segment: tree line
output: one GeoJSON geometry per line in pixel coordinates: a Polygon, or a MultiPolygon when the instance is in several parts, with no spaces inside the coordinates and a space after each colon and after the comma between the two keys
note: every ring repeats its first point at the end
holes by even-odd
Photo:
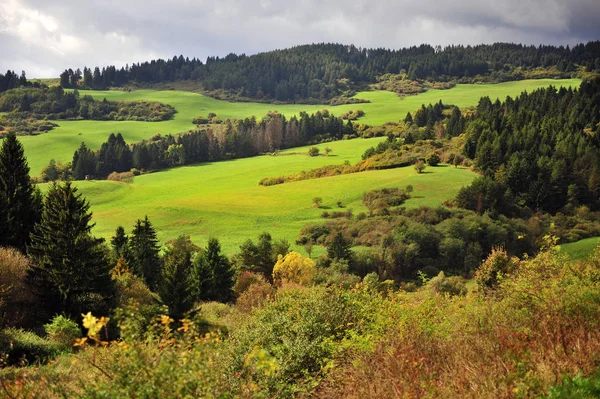
{"type": "Polygon", "coordinates": [[[299,117],[294,116],[288,120],[284,115],[272,111],[259,121],[255,117],[243,119],[230,119],[217,126],[206,129],[195,130],[179,135],[156,136],[129,146],[120,133],[110,135],[108,141],[103,144],[99,150],[91,150],[83,142],[74,155],[71,167],[72,178],[79,180],[87,177],[105,178],[113,172],[121,173],[128,172],[133,168],[140,171],[156,170],[195,163],[247,157],[325,140],[340,139],[347,135],[356,134],[355,126],[349,121],[345,121],[324,110],[310,115],[304,112],[300,113],[299,117]]]}
{"type": "Polygon", "coordinates": [[[8,118],[25,119],[29,118],[44,119],[76,119],[109,120],[161,121],[172,118],[176,111],[171,105],[154,102],[141,101],[127,102],[119,102],[103,100],[99,101],[88,95],[81,97],[78,91],[65,91],[61,86],[45,87],[21,87],[10,89],[0,95],[0,112],[9,112],[8,118]]]}
{"type": "Polygon", "coordinates": [[[426,44],[396,50],[359,48],[352,45],[330,44],[313,44],[266,52],[250,56],[230,54],[225,57],[208,57],[205,63],[195,57],[191,59],[180,56],[165,60],[159,59],[118,68],[114,66],[86,68],[82,71],[69,69],[61,74],[61,83],[66,87],[77,87],[80,81],[83,86],[92,89],[102,89],[112,86],[118,87],[133,83],[143,84],[187,80],[199,81],[206,91],[226,91],[242,97],[263,100],[291,101],[328,100],[349,90],[349,83],[374,83],[379,75],[405,73],[410,80],[423,79],[443,81],[463,79],[467,81],[477,76],[484,76],[493,81],[513,80],[519,78],[518,69],[555,68],[560,72],[573,73],[578,65],[589,71],[600,70],[600,40],[572,46],[528,46],[519,44],[497,43],[491,45],[434,47],[426,44]]]}
{"type": "Polygon", "coordinates": [[[19,87],[40,87],[40,84],[37,82],[30,82],[27,80],[25,71],[22,71],[21,75],[16,74],[14,71],[8,70],[5,74],[0,74],[0,93],[5,91],[19,87]]]}
{"type": "Polygon", "coordinates": [[[525,208],[554,213],[567,206],[587,205],[593,209],[600,209],[600,78],[583,81],[579,89],[550,87],[501,101],[492,102],[488,97],[483,97],[478,104],[476,115],[467,120],[464,154],[474,161],[474,165],[484,176],[460,192],[457,201],[460,206],[481,212],[492,211],[508,214],[517,214],[525,208]]]}

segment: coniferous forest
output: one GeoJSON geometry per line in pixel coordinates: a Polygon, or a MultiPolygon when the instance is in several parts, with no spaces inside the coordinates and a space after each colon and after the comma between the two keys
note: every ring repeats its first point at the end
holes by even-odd
{"type": "Polygon", "coordinates": [[[230,54],[225,57],[208,57],[205,62],[195,58],[189,59],[182,56],[133,64],[120,68],[113,66],[92,66],[79,70],[67,69],[61,75],[60,80],[62,87],[75,87],[79,84],[92,89],[102,89],[113,86],[119,87],[134,83],[147,84],[185,80],[198,81],[206,92],[222,91],[234,93],[242,98],[278,101],[327,101],[352,89],[348,83],[375,83],[378,75],[406,73],[409,80],[425,79],[439,81],[456,81],[468,83],[475,79],[494,82],[523,79],[527,70],[538,68],[555,70],[547,76],[571,76],[579,65],[589,72],[600,70],[600,42],[596,41],[577,45],[572,48],[560,46],[525,46],[517,44],[499,43],[489,45],[436,47],[424,45],[394,50],[380,48],[370,49],[338,44],[314,44],[267,52],[249,56],[230,54]]]}

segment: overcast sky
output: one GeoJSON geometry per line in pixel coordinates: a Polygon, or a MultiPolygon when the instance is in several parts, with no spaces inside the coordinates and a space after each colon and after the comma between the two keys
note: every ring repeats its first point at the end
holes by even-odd
{"type": "Polygon", "coordinates": [[[103,65],[121,65],[181,54],[202,59],[212,55],[223,56],[231,52],[248,54],[296,45],[318,42],[334,42],[366,47],[398,48],[425,43],[434,45],[491,43],[499,41],[532,44],[570,44],[600,39],[600,0],[594,0],[357,0],[220,0],[216,1],[196,0],[0,0],[0,70],[26,71],[28,77],[56,77],[64,68],[103,65]]]}

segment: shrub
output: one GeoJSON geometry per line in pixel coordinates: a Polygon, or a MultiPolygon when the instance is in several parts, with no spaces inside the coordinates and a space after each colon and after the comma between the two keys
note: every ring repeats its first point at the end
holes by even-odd
{"type": "Polygon", "coordinates": [[[239,296],[245,292],[251,285],[266,282],[265,278],[262,274],[248,271],[242,271],[237,277],[236,282],[233,288],[233,290],[236,296],[239,296]]]}
{"type": "Polygon", "coordinates": [[[458,276],[447,277],[442,270],[438,275],[430,280],[427,284],[428,289],[434,294],[449,295],[449,296],[460,295],[464,296],[467,292],[467,289],[462,278],[458,276]]]}
{"type": "Polygon", "coordinates": [[[418,174],[420,174],[425,170],[426,166],[424,161],[422,160],[417,160],[414,165],[414,169],[416,170],[418,174]]]}
{"type": "Polygon", "coordinates": [[[35,319],[32,310],[33,295],[26,283],[26,276],[29,265],[29,261],[25,256],[15,249],[0,247],[0,327],[18,326],[25,324],[28,318],[35,319]]]}
{"type": "Polygon", "coordinates": [[[77,323],[62,315],[59,315],[54,317],[50,323],[45,325],[44,328],[48,336],[49,340],[57,344],[60,348],[65,350],[71,348],[75,342],[76,339],[81,337],[81,331],[77,323]]]}
{"type": "Polygon", "coordinates": [[[241,311],[249,313],[254,309],[260,308],[274,295],[275,291],[271,284],[263,280],[252,284],[237,298],[236,305],[241,311]]]}
{"type": "Polygon", "coordinates": [[[318,156],[320,151],[318,147],[313,146],[308,149],[308,155],[312,157],[318,156]]]}
{"type": "Polygon", "coordinates": [[[440,157],[436,152],[432,152],[427,158],[426,161],[429,166],[436,166],[441,162],[440,157]]]}
{"type": "Polygon", "coordinates": [[[476,271],[474,276],[478,286],[478,288],[485,292],[491,289],[495,289],[504,275],[513,271],[517,263],[517,260],[511,259],[505,250],[497,248],[494,248],[487,258],[476,271]]]}
{"type": "Polygon", "coordinates": [[[6,356],[6,361],[10,364],[16,365],[17,364],[22,366],[33,363],[42,363],[59,353],[60,347],[55,343],[41,337],[32,332],[14,328],[9,328],[4,330],[0,331],[0,355],[6,356]]]}
{"type": "Polygon", "coordinates": [[[311,377],[316,373],[326,371],[335,354],[338,343],[348,336],[348,331],[360,317],[356,308],[357,303],[352,301],[341,289],[320,287],[304,288],[284,288],[278,292],[274,301],[254,313],[251,322],[243,328],[234,332],[231,338],[236,348],[232,367],[239,369],[247,365],[249,355],[261,351],[264,357],[271,358],[274,364],[271,373],[255,373],[256,384],[261,387],[265,387],[272,393],[266,397],[292,397],[294,392],[305,383],[314,381],[311,377]]]}
{"type": "Polygon", "coordinates": [[[276,284],[279,285],[287,283],[291,283],[303,285],[307,285],[311,283],[316,271],[314,262],[309,258],[305,257],[294,251],[293,251],[284,256],[279,255],[278,260],[273,269],[273,278],[276,284]]]}
{"type": "Polygon", "coordinates": [[[343,259],[333,259],[328,267],[318,267],[315,276],[314,280],[316,284],[332,285],[341,287],[348,289],[361,282],[360,277],[349,273],[349,264],[347,260],[343,259]]]}
{"type": "Polygon", "coordinates": [[[315,197],[312,199],[312,203],[313,201],[315,207],[320,208],[321,204],[323,200],[322,197],[315,197]]]}
{"type": "Polygon", "coordinates": [[[113,172],[107,176],[107,180],[123,182],[128,183],[132,183],[135,176],[133,172],[129,171],[127,172],[121,172],[123,173],[113,172]]]}

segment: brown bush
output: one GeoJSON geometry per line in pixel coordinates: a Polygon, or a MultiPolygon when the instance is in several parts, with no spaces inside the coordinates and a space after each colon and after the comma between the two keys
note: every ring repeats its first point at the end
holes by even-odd
{"type": "Polygon", "coordinates": [[[0,327],[17,326],[21,326],[25,321],[28,310],[32,305],[34,297],[25,280],[30,261],[25,256],[15,249],[0,247],[0,327]]]}
{"type": "Polygon", "coordinates": [[[265,302],[274,295],[275,291],[271,284],[263,280],[253,283],[245,290],[239,296],[236,303],[238,308],[240,311],[249,313],[254,309],[262,307],[265,302]]]}
{"type": "Polygon", "coordinates": [[[242,271],[238,276],[235,284],[233,290],[236,296],[239,296],[245,292],[250,286],[254,284],[265,283],[267,282],[264,276],[261,274],[248,271],[242,271]]]}
{"type": "Polygon", "coordinates": [[[126,172],[121,172],[123,173],[114,172],[108,175],[107,180],[123,182],[128,183],[132,183],[134,178],[134,173],[130,171],[126,172]]]}

